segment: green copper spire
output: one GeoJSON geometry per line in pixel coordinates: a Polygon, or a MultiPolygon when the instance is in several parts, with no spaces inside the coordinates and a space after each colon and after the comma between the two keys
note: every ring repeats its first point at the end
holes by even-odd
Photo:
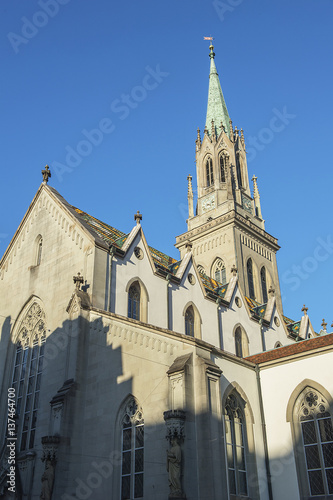
{"type": "Polygon", "coordinates": [[[210,44],[210,52],[209,56],[211,60],[210,67],[208,101],[206,121],[206,126],[209,135],[211,135],[212,125],[212,120],[214,121],[216,137],[218,137],[221,131],[221,122],[224,127],[225,131],[230,139],[230,127],[229,120],[230,120],[228,112],[222,91],[217,71],[214,60],[215,54],[213,51],[214,47],[210,44]]]}

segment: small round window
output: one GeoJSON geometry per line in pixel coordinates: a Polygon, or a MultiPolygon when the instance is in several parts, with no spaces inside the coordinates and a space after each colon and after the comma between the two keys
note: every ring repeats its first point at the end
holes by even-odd
{"type": "Polygon", "coordinates": [[[281,326],[280,325],[280,321],[278,317],[276,315],[274,318],[274,322],[277,327],[281,326]]]}
{"type": "Polygon", "coordinates": [[[134,252],[135,256],[140,260],[144,259],[143,258],[143,254],[144,256],[142,249],[138,247],[135,247],[134,252]]]}
{"type": "Polygon", "coordinates": [[[195,276],[193,274],[189,273],[188,278],[189,283],[192,285],[194,285],[196,281],[195,276]]]}
{"type": "Polygon", "coordinates": [[[235,300],[237,307],[241,308],[240,307],[242,306],[242,302],[240,298],[238,297],[237,296],[235,300]]]}

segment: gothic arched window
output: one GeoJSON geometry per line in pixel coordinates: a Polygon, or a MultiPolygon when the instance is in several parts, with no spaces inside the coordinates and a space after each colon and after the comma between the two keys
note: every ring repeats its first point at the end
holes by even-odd
{"type": "Polygon", "coordinates": [[[227,157],[223,154],[221,154],[220,157],[220,178],[221,182],[226,182],[226,175],[227,161],[227,157]]]}
{"type": "Polygon", "coordinates": [[[227,281],[226,280],[226,268],[224,263],[222,259],[217,259],[217,260],[214,265],[213,270],[213,278],[217,281],[218,281],[224,285],[227,281]]]}
{"type": "Polygon", "coordinates": [[[246,333],[244,332],[240,326],[238,326],[235,331],[235,350],[236,356],[241,357],[245,357],[249,355],[248,340],[246,333]]]}
{"type": "Polygon", "coordinates": [[[246,433],[246,429],[243,409],[237,394],[233,392],[228,397],[226,401],[224,414],[225,416],[225,424],[226,444],[229,490],[229,495],[237,495],[237,498],[241,496],[248,497],[246,454],[247,456],[246,433]]]}
{"type": "Polygon", "coordinates": [[[130,287],[128,293],[128,318],[137,319],[135,320],[140,320],[140,301],[141,291],[140,286],[138,282],[134,282],[130,287]]]}
{"type": "Polygon", "coordinates": [[[212,157],[208,157],[206,161],[206,179],[207,187],[211,186],[214,182],[213,169],[212,157]]]}
{"type": "Polygon", "coordinates": [[[295,455],[299,466],[300,481],[303,492],[302,498],[321,496],[333,494],[333,430],[331,412],[328,402],[324,396],[318,391],[310,387],[306,387],[298,397],[294,407],[293,420],[294,432],[296,451],[295,455]]]}
{"type": "Polygon", "coordinates": [[[40,306],[35,302],[31,306],[21,322],[16,347],[16,354],[11,387],[15,388],[16,398],[16,413],[18,417],[17,431],[18,449],[22,451],[34,448],[35,435],[37,424],[37,419],[44,353],[44,345],[46,338],[45,315],[40,306]]]}
{"type": "Polygon", "coordinates": [[[194,337],[194,320],[195,322],[194,311],[193,306],[189,306],[186,311],[185,314],[185,334],[190,336],[194,337]]]}
{"type": "Polygon", "coordinates": [[[261,283],[262,295],[263,303],[267,303],[268,299],[267,291],[266,272],[264,265],[261,269],[260,274],[261,283]]]}
{"type": "Polygon", "coordinates": [[[242,176],[241,167],[240,156],[240,152],[237,152],[236,155],[236,168],[238,184],[239,187],[242,187],[242,176]]]}
{"type": "Polygon", "coordinates": [[[247,262],[247,274],[248,282],[249,294],[250,298],[255,300],[254,282],[253,275],[253,265],[251,257],[247,262]]]}
{"type": "Polygon", "coordinates": [[[126,405],[122,420],[122,453],[121,476],[121,500],[138,499],[143,499],[144,493],[144,422],[142,409],[132,396],[126,405]]]}

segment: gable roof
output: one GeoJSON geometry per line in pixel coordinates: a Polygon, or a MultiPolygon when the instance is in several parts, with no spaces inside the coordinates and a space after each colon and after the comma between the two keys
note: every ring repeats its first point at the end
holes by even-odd
{"type": "Polygon", "coordinates": [[[282,347],[276,348],[272,350],[253,355],[245,358],[248,361],[258,364],[271,361],[280,359],[318,349],[326,346],[333,345],[333,333],[325,335],[305,340],[282,347]]]}

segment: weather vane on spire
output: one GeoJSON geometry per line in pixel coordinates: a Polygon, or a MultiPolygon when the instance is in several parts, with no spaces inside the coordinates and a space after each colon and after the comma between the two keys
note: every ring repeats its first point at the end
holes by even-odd
{"type": "Polygon", "coordinates": [[[204,40],[208,40],[213,41],[214,39],[214,38],[210,36],[211,37],[204,37],[203,36],[204,40]]]}

